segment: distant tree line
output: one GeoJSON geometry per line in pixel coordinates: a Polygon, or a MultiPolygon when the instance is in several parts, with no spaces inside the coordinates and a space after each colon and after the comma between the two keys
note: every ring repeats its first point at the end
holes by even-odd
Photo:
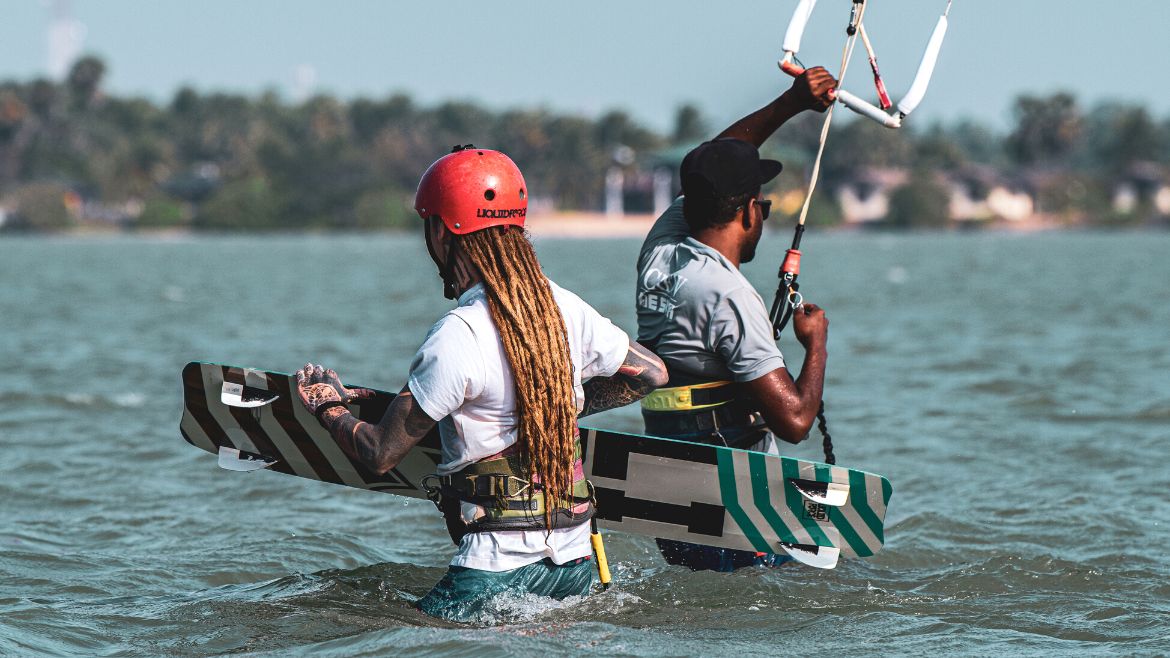
{"type": "MultiPolygon", "coordinates": [[[[1119,182],[1135,181],[1138,186],[1170,188],[1170,118],[1153,116],[1145,107],[1109,102],[1085,109],[1071,93],[1060,92],[1041,96],[1018,96],[1012,107],[1012,122],[1005,134],[968,120],[892,131],[866,120],[855,120],[833,127],[822,170],[822,189],[832,190],[863,172],[878,169],[900,169],[909,173],[909,181],[892,195],[887,225],[907,226],[945,222],[946,193],[941,182],[946,176],[958,176],[975,171],[1026,189],[1035,198],[1036,210],[1057,220],[1078,223],[1119,223],[1148,218],[1153,211],[1147,197],[1131,211],[1119,214],[1110,203],[1119,182]]],[[[796,119],[780,136],[811,159],[819,133],[820,117],[807,114],[796,119]]],[[[822,221],[837,221],[831,196],[821,195],[822,221]]],[[[789,178],[788,184],[802,184],[789,178]]]]}
{"type": "MultiPolygon", "coordinates": [[[[181,89],[163,106],[142,98],[116,97],[101,92],[106,66],[96,57],[76,61],[65,81],[0,82],[0,206],[5,212],[3,228],[65,229],[82,217],[104,217],[111,222],[132,220],[133,226],[224,230],[383,229],[413,222],[410,200],[421,171],[454,144],[473,143],[506,151],[522,167],[535,199],[555,209],[595,210],[603,204],[606,171],[613,166],[642,169],[663,164],[661,155],[711,137],[712,128],[693,105],[679,108],[671,134],[660,134],[616,110],[591,118],[539,109],[488,110],[473,103],[454,101],[423,108],[405,94],[346,102],[325,95],[290,104],[271,93],[249,96],[181,89]],[[634,150],[635,161],[615,163],[614,153],[623,146],[634,150]]],[[[1040,207],[1056,214],[1107,208],[1109,183],[1138,163],[1162,167],[1170,163],[1170,123],[1139,106],[1103,105],[1086,112],[1071,94],[1019,97],[1010,131],[1003,136],[970,121],[893,132],[867,121],[841,122],[830,137],[821,184],[829,191],[866,169],[897,168],[910,171],[910,184],[891,210],[918,217],[939,203],[937,173],[978,166],[1016,177],[1044,173],[1057,183],[1037,190],[1040,207]]],[[[815,151],[821,116],[808,114],[787,125],[773,142],[793,171],[809,164],[815,151]]],[[[827,197],[814,221],[835,221],[832,200],[827,197]]],[[[784,176],[779,192],[803,185],[803,175],[784,176]]]]}

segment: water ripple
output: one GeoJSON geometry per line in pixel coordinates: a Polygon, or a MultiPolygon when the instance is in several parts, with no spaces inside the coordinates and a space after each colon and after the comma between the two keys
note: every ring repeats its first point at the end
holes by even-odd
{"type": "MultiPolygon", "coordinates": [[[[153,656],[260,655],[677,655],[876,654],[1162,655],[1170,652],[1165,623],[1170,616],[1170,432],[1170,398],[1166,386],[1170,235],[921,236],[816,235],[806,238],[819,255],[802,274],[808,299],[825,305],[832,320],[826,404],[842,464],[885,474],[894,484],[884,550],[872,559],[845,561],[831,573],[795,567],[710,575],[665,565],[651,539],[607,533],[615,587],[579,602],[507,596],[473,625],[427,619],[412,606],[443,573],[452,548],[432,505],[265,473],[227,474],[178,436],[179,370],[189,360],[205,359],[289,370],[312,358],[338,368],[350,382],[399,387],[413,352],[434,319],[447,309],[418,237],[302,237],[0,241],[0,273],[38,272],[34,285],[0,287],[0,348],[20,376],[0,383],[0,655],[153,656]],[[298,286],[275,272],[340,253],[333,274],[346,283],[346,304],[328,317],[313,310],[335,302],[332,289],[298,286]],[[1123,261],[1131,256],[1149,268],[1083,281],[1078,263],[1123,261]],[[1084,299],[1113,299],[1109,308],[1086,305],[1084,299]],[[239,287],[248,276],[272,285],[239,287]]],[[[631,269],[638,241],[547,241],[538,246],[548,274],[633,329],[631,269]]],[[[745,274],[761,290],[772,289],[782,241],[767,240],[745,274]]],[[[641,427],[637,409],[622,409],[596,421],[626,431],[641,427]]],[[[790,448],[794,456],[818,458],[816,441],[790,448]]],[[[794,363],[800,350],[786,335],[780,346],[794,363]]]]}

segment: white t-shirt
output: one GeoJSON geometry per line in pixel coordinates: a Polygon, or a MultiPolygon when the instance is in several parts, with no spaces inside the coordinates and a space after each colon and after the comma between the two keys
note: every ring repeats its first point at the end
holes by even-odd
{"type": "MultiPolygon", "coordinates": [[[[440,475],[453,473],[474,462],[499,453],[517,441],[514,379],[498,332],[491,317],[483,284],[477,284],[459,296],[458,306],[437,321],[412,361],[408,385],[419,406],[432,418],[438,419],[442,443],[442,461],[436,469],[440,475]]],[[[574,527],[556,529],[547,538],[545,530],[480,532],[467,533],[450,565],[493,571],[511,570],[549,557],[558,565],[589,555],[591,551],[587,522],[574,527]]],[[[578,412],[584,405],[582,382],[593,377],[614,375],[626,358],[630,337],[574,294],[549,282],[565,323],[573,369],[573,381],[578,412]]]]}

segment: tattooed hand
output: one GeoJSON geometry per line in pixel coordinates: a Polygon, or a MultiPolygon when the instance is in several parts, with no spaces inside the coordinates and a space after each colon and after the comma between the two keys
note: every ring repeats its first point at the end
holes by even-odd
{"type": "MultiPolygon", "coordinates": [[[[330,401],[344,402],[345,399],[340,391],[336,388],[323,368],[319,365],[307,364],[302,369],[297,371],[296,376],[298,396],[306,409],[311,413],[315,414],[319,406],[330,401]]],[[[336,380],[336,373],[333,373],[332,379],[336,380]]]]}
{"type": "MultiPolygon", "coordinates": [[[[347,402],[358,399],[374,397],[375,393],[372,389],[356,387],[352,388],[348,388],[343,385],[337,373],[332,369],[326,369],[321,372],[322,377],[321,381],[330,385],[339,393],[343,401],[347,402]]],[[[320,370],[322,366],[315,366],[315,372],[320,370]]]]}
{"type": "Polygon", "coordinates": [[[319,365],[307,364],[295,373],[298,386],[298,393],[307,410],[314,414],[319,405],[329,401],[349,402],[356,399],[372,397],[376,394],[372,389],[362,388],[348,388],[344,386],[336,372],[331,369],[325,369],[319,365]]]}

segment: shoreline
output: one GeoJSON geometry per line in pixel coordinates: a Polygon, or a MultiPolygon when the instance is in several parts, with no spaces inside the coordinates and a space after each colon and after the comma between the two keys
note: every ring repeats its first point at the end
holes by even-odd
{"type": "MultiPolygon", "coordinates": [[[[876,223],[816,225],[817,232],[851,234],[892,234],[952,233],[976,235],[993,233],[1004,234],[1029,234],[1051,232],[1142,232],[1161,233],[1170,230],[1170,223],[1163,221],[1138,222],[1115,225],[1087,222],[1063,222],[1052,216],[1038,216],[1021,221],[956,222],[946,226],[899,228],[876,223]]],[[[645,237],[657,218],[654,214],[642,213],[611,217],[602,212],[573,211],[569,212],[535,213],[528,217],[525,228],[534,239],[630,239],[645,237]]],[[[0,242],[7,237],[21,238],[48,237],[106,238],[121,236],[136,236],[162,240],[209,236],[373,235],[406,233],[411,230],[405,227],[372,231],[316,229],[260,231],[205,231],[186,228],[126,228],[102,225],[81,225],[58,231],[0,231],[0,242]]],[[[791,217],[766,228],[767,234],[792,228],[791,217]]]]}
{"type": "Polygon", "coordinates": [[[647,234],[658,216],[653,214],[631,214],[615,217],[611,217],[599,212],[560,212],[556,213],[538,213],[530,215],[527,219],[525,227],[534,238],[609,239],[642,238],[647,234]]]}

